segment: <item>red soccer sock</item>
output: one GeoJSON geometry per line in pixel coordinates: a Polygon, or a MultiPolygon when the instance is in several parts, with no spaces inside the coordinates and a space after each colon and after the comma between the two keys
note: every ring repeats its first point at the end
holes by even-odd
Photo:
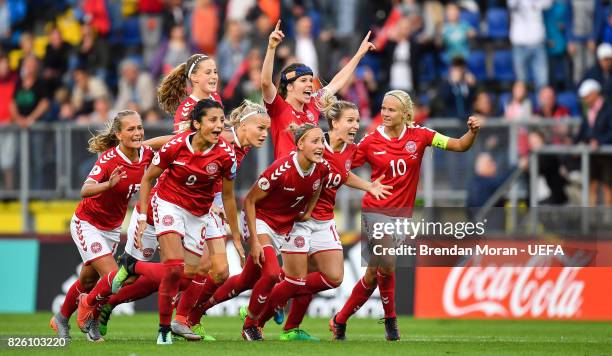
{"type": "Polygon", "coordinates": [[[257,326],[257,321],[256,320],[264,310],[268,296],[274,286],[278,281],[278,276],[280,272],[280,268],[274,248],[271,246],[265,246],[263,250],[265,258],[260,279],[255,284],[249,301],[248,310],[250,317],[245,320],[244,326],[246,327],[257,326]]]}
{"type": "Polygon", "coordinates": [[[230,277],[217,289],[209,300],[204,302],[208,305],[204,310],[205,311],[215,305],[226,301],[247,290],[252,289],[255,284],[259,279],[261,275],[261,268],[254,263],[251,256],[249,256],[241,273],[230,277]]]}
{"type": "Polygon", "coordinates": [[[396,317],[395,304],[395,272],[390,275],[384,275],[377,271],[377,283],[381,297],[382,302],[385,315],[385,318],[389,318],[396,317]]]}
{"type": "Polygon", "coordinates": [[[325,275],[320,272],[312,272],[307,275],[306,280],[306,288],[310,293],[315,294],[325,290],[337,288],[339,285],[328,280],[325,275]]]}
{"type": "Polygon", "coordinates": [[[137,300],[144,298],[156,292],[159,288],[159,283],[145,276],[141,276],[133,283],[128,285],[124,285],[117,293],[110,296],[108,303],[114,307],[120,304],[137,300]]]}
{"type": "Polygon", "coordinates": [[[303,289],[305,285],[305,281],[304,279],[285,276],[284,280],[274,286],[269,296],[268,301],[263,311],[258,319],[258,324],[260,327],[264,327],[265,323],[273,316],[276,309],[281,308],[295,295],[303,289]]]}
{"type": "Polygon", "coordinates": [[[290,310],[284,327],[285,331],[299,327],[304,318],[304,317],[313,298],[313,294],[307,294],[294,298],[291,302],[290,310]]]}
{"type": "Polygon", "coordinates": [[[78,298],[81,293],[87,292],[81,285],[79,280],[77,279],[71,286],[66,294],[64,301],[61,307],[60,312],[63,316],[69,319],[72,314],[77,310],[78,306],[78,298]]]}
{"type": "Polygon", "coordinates": [[[88,305],[92,306],[96,305],[107,298],[112,292],[112,281],[118,271],[112,271],[106,275],[101,277],[97,284],[91,291],[88,295],[86,301],[88,305]]]}
{"type": "Polygon", "coordinates": [[[179,281],[179,291],[184,291],[191,285],[192,281],[194,278],[194,276],[190,275],[186,275],[183,273],[179,281]]]}
{"type": "Polygon", "coordinates": [[[190,312],[195,306],[204,288],[205,282],[208,276],[197,274],[191,281],[190,285],[183,291],[178,305],[177,310],[176,316],[186,318],[190,312]]]}
{"type": "Polygon", "coordinates": [[[169,326],[172,318],[173,308],[173,300],[178,293],[179,289],[180,280],[183,273],[183,259],[175,259],[173,260],[168,260],[163,263],[164,269],[164,274],[159,288],[158,299],[159,317],[160,325],[169,326]]]}
{"type": "Polygon", "coordinates": [[[376,288],[376,285],[370,287],[366,285],[364,280],[362,277],[355,285],[349,298],[341,310],[336,314],[335,318],[337,323],[344,324],[352,314],[354,314],[369,298],[376,288]]]}
{"type": "Polygon", "coordinates": [[[164,274],[164,263],[148,262],[138,261],[135,265],[135,273],[139,275],[145,276],[151,280],[156,281],[160,284],[164,274]]]}

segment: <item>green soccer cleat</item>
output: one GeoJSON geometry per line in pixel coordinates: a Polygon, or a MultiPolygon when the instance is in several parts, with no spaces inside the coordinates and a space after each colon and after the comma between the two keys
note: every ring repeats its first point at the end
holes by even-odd
{"type": "Polygon", "coordinates": [[[107,303],[101,308],[99,318],[100,325],[99,326],[100,333],[103,337],[104,336],[106,335],[108,330],[108,326],[107,326],[111,316],[113,309],[111,305],[107,303]]]}
{"type": "Polygon", "coordinates": [[[125,281],[131,276],[135,274],[135,267],[137,260],[133,257],[127,253],[123,253],[117,260],[119,267],[118,271],[113,279],[111,289],[113,294],[116,294],[122,286],[125,281]]]}
{"type": "Polygon", "coordinates": [[[244,321],[248,315],[248,311],[247,306],[241,306],[239,310],[239,315],[242,321],[244,321]]]}
{"type": "Polygon", "coordinates": [[[312,336],[305,331],[298,328],[294,328],[289,330],[283,331],[280,335],[279,339],[282,341],[313,341],[317,342],[321,340],[316,337],[312,336]]]}
{"type": "Polygon", "coordinates": [[[191,327],[191,328],[193,332],[201,337],[203,341],[216,341],[216,338],[206,333],[205,329],[204,328],[201,324],[198,324],[191,327]]]}

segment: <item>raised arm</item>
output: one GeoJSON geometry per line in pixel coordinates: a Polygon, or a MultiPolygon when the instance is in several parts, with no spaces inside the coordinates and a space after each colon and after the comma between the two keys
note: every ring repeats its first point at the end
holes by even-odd
{"type": "Polygon", "coordinates": [[[345,66],[335,75],[331,81],[325,88],[325,90],[333,95],[335,95],[340,89],[346,85],[357,67],[360,61],[365,55],[368,51],[377,49],[376,48],[373,43],[369,42],[369,38],[371,34],[371,31],[369,31],[362,41],[359,48],[355,54],[345,66]]]}
{"type": "MultiPolygon", "coordinates": [[[[468,131],[461,137],[457,139],[455,138],[447,138],[448,140],[445,147],[435,144],[432,145],[442,148],[449,151],[464,152],[470,149],[473,144],[475,140],[481,125],[480,120],[475,116],[470,116],[467,123],[468,131]]],[[[435,135],[443,136],[439,134],[435,135]]],[[[435,136],[433,140],[436,140],[435,136]]]]}
{"type": "Polygon", "coordinates": [[[280,29],[280,25],[281,21],[279,19],[274,30],[269,37],[269,42],[263,62],[261,76],[261,82],[263,97],[264,101],[269,104],[274,100],[277,90],[273,82],[274,59],[277,46],[281,43],[285,36],[280,29]]]}

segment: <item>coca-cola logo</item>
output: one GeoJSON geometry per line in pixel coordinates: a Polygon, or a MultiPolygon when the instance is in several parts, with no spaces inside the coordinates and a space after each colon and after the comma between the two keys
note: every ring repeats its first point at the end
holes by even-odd
{"type": "Polygon", "coordinates": [[[578,316],[583,302],[585,282],[575,279],[581,267],[564,267],[536,266],[531,260],[526,267],[489,266],[461,267],[454,267],[449,274],[445,282],[443,293],[443,305],[445,312],[452,316],[461,316],[480,313],[490,317],[495,316],[518,318],[522,317],[533,318],[543,317],[552,318],[569,318],[578,316]]]}

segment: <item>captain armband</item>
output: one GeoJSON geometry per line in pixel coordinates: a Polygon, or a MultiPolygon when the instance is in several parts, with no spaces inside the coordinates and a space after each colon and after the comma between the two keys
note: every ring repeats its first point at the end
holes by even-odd
{"type": "Polygon", "coordinates": [[[445,150],[447,146],[449,139],[449,137],[436,132],[432,141],[431,146],[439,148],[445,150]]]}

